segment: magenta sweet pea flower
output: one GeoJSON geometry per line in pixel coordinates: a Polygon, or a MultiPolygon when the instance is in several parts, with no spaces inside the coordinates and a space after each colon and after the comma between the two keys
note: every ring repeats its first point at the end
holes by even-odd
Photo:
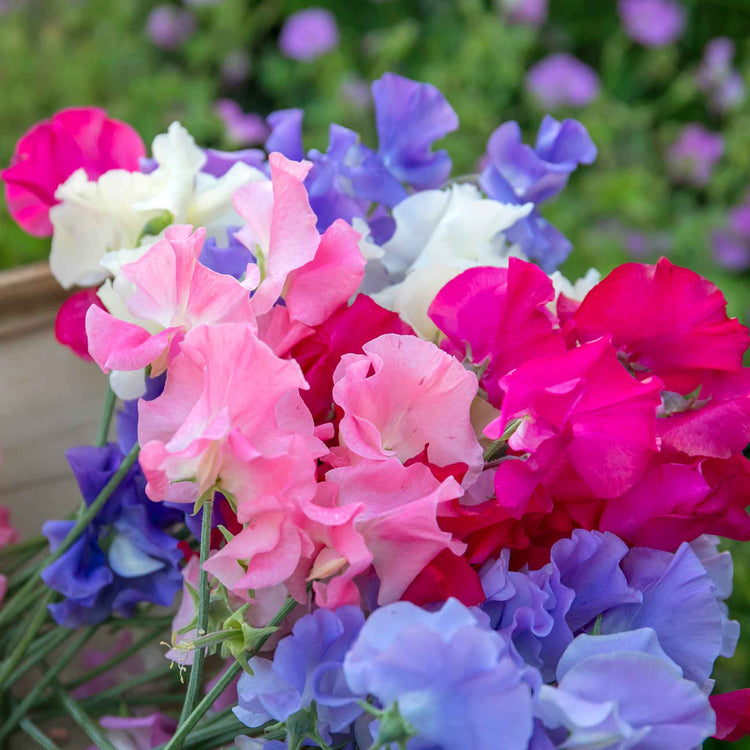
{"type": "Polygon", "coordinates": [[[8,168],[0,174],[5,183],[6,201],[12,218],[27,232],[35,236],[52,236],[52,226],[49,219],[49,209],[58,202],[55,198],[55,191],[77,169],[84,168],[88,179],[95,180],[111,169],[138,170],[139,161],[146,153],[141,137],[127,124],[109,118],[104,110],[90,107],[64,109],[51,118],[34,126],[19,140],[8,168]]]}
{"type": "Polygon", "coordinates": [[[703,187],[709,183],[714,166],[724,153],[724,141],[721,135],[710,131],[700,124],[693,123],[685,126],[682,130],[677,140],[669,149],[666,155],[669,170],[674,181],[698,187],[703,187]]]}
{"type": "Polygon", "coordinates": [[[580,107],[586,106],[599,95],[600,87],[599,78],[593,69],[568,53],[557,53],[549,56],[535,64],[529,71],[526,77],[526,88],[539,102],[543,107],[552,109],[563,106],[580,107]]]}
{"type": "Polygon", "coordinates": [[[647,47],[659,47],[668,45],[680,38],[684,30],[686,22],[686,12],[683,6],[675,0],[618,0],[618,10],[625,32],[630,39],[637,43],[647,47]]]}
{"type": "Polygon", "coordinates": [[[55,337],[60,344],[67,346],[79,357],[87,361],[93,361],[89,351],[89,344],[85,326],[86,315],[89,308],[93,305],[103,309],[95,288],[89,288],[74,293],[63,302],[57,314],[55,322],[55,337]]]}
{"type": "Polygon", "coordinates": [[[312,7],[297,12],[290,16],[284,24],[279,37],[279,48],[283,55],[294,60],[305,61],[311,61],[333,50],[338,46],[339,38],[338,28],[335,17],[329,10],[317,7],[312,7]]]}

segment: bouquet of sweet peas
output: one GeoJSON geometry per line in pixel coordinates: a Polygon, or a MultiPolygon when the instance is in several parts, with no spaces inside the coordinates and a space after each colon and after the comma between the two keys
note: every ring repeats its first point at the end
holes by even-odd
{"type": "Polygon", "coordinates": [[[84,287],[65,301],[56,321],[57,338],[106,372],[110,382],[97,446],[70,448],[67,456],[84,500],[76,515],[44,523],[43,538],[5,547],[1,560],[14,562],[2,608],[2,739],[19,730],[46,748],[56,746],[39,723],[58,720],[63,708],[99,748],[288,748],[694,748],[710,736],[739,739],[750,723],[750,690],[713,694],[713,662],[733,655],[740,633],[725,604],[732,588],[732,557],[718,550],[719,536],[750,541],[750,463],[741,453],[750,440],[750,374],[742,365],[749,332],[726,314],[724,296],[711,282],[662,258],[656,265],[626,264],[602,279],[594,269],[573,284],[555,270],[572,249],[567,239],[544,219],[539,206],[563,189],[573,170],[596,159],[596,149],[582,123],[544,118],[534,147],[524,144],[515,122],[494,131],[477,174],[450,180],[451,159],[432,144],[458,126],[456,114],[436,88],[388,73],[372,85],[379,144],[371,149],[351,130],[332,124],[327,151],[303,150],[300,110],[272,113],[265,150],[223,152],[200,148],[177,122],[153,141],[151,159],[136,132],[97,109],[67,109],[25,134],[4,177],[9,210],[28,232],[52,237],[50,267],[62,285],[84,287]],[[66,683],[59,673],[86,659],[85,644],[96,629],[106,633],[117,650],[66,683]],[[131,678],[125,665],[162,640],[165,665],[131,678]],[[41,675],[25,695],[13,685],[34,668],[41,675]]]}

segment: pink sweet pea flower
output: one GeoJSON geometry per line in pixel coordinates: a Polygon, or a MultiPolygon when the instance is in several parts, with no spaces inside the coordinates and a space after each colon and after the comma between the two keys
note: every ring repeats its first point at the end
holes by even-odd
{"type": "Polygon", "coordinates": [[[58,311],[55,321],[55,337],[59,343],[70,348],[79,357],[87,361],[94,361],[89,352],[89,343],[85,325],[87,311],[92,305],[104,309],[95,288],[90,288],[78,291],[67,298],[58,311]]]}
{"type": "Polygon", "coordinates": [[[429,308],[429,317],[448,337],[440,347],[462,361],[467,355],[475,365],[487,365],[479,383],[485,389],[492,404],[499,406],[503,395],[499,385],[500,378],[525,361],[535,357],[565,352],[565,343],[547,306],[556,296],[549,276],[533,264],[511,257],[508,268],[482,267],[467,270],[444,286],[429,308]]]}
{"type": "Polygon", "coordinates": [[[360,235],[341,219],[334,222],[321,237],[316,228],[317,219],[311,208],[304,180],[312,165],[308,161],[294,162],[276,152],[269,156],[272,180],[252,183],[238,189],[233,197],[235,209],[247,223],[235,236],[257,257],[261,279],[251,301],[257,315],[268,313],[279,297],[283,297],[291,319],[308,326],[318,325],[326,319],[357,290],[364,276],[365,261],[358,247],[360,235]]]}
{"type": "Polygon", "coordinates": [[[155,400],[139,402],[138,437],[142,447],[139,460],[148,481],[146,492],[154,501],[192,502],[213,486],[235,495],[242,521],[253,514],[243,509],[246,503],[252,508],[265,499],[291,493],[290,483],[314,484],[315,458],[328,452],[313,435],[313,420],[299,397],[299,390],[307,386],[296,362],[279,359],[267,345],[260,341],[251,323],[225,323],[194,328],[185,335],[179,354],[171,361],[164,393],[155,400]]]}
{"type": "Polygon", "coordinates": [[[555,486],[571,483],[571,489],[579,483],[595,497],[612,498],[624,492],[640,478],[656,451],[656,410],[660,403],[661,382],[655,377],[639,382],[623,370],[613,348],[605,338],[553,356],[534,359],[520,366],[499,382],[505,393],[500,417],[485,428],[485,435],[498,439],[512,419],[522,420],[507,443],[515,454],[530,454],[525,461],[512,460],[503,462],[498,468],[495,478],[497,498],[515,518],[521,517],[532,494],[538,485],[555,486]],[[569,467],[569,477],[565,477],[565,467],[569,467]]]}
{"type": "Polygon", "coordinates": [[[121,278],[132,284],[132,292],[124,299],[127,310],[136,322],[122,320],[97,307],[91,307],[86,316],[86,331],[89,343],[89,353],[106,374],[109,370],[132,371],[152,365],[152,375],[158,375],[166,369],[170,358],[174,356],[185,333],[196,326],[230,322],[245,322],[255,331],[256,325],[247,290],[231,276],[217,273],[203,266],[199,260],[206,232],[203,228],[193,231],[191,226],[173,226],[166,230],[165,237],[150,248],[139,260],[122,265],[121,278]]]}
{"type": "Polygon", "coordinates": [[[99,721],[101,727],[106,730],[105,734],[113,745],[131,750],[149,750],[157,747],[169,741],[172,737],[178,723],[172,718],[157,712],[148,716],[138,717],[103,716],[99,721]]]}
{"type": "Polygon", "coordinates": [[[742,357],[750,342],[749,331],[735,319],[729,319],[726,313],[726,301],[720,290],[712,283],[690,270],[676,266],[664,257],[655,265],[630,263],[619,266],[589,292],[572,318],[579,341],[590,341],[604,335],[610,336],[619,356],[638,378],[653,374],[662,380],[667,390],[687,395],[700,386],[711,373],[739,373],[742,368],[742,357]]]}
{"type": "MultiPolygon", "coordinates": [[[[9,511],[6,507],[0,505],[0,548],[18,541],[18,531],[11,525],[9,511]]],[[[7,580],[5,576],[0,574],[0,606],[7,591],[7,580]]]]}
{"type": "Polygon", "coordinates": [[[437,467],[463,462],[468,466],[464,486],[473,483],[483,467],[483,452],[475,436],[470,417],[470,406],[477,393],[477,377],[464,369],[460,362],[431,343],[412,336],[386,334],[364,345],[364,354],[345,354],[334,374],[333,401],[345,411],[339,427],[341,444],[354,456],[377,461],[395,456],[403,463],[427,450],[426,459],[437,467]]]}
{"type": "Polygon", "coordinates": [[[138,134],[127,124],[107,117],[105,110],[90,107],[63,109],[49,120],[40,122],[29,130],[18,142],[9,166],[0,175],[5,182],[5,193],[10,215],[28,233],[35,236],[51,236],[53,229],[49,217],[49,209],[58,202],[55,198],[55,190],[78,169],[83,168],[90,180],[95,180],[111,169],[138,170],[139,160],[147,154],[144,145],[138,134]]]}

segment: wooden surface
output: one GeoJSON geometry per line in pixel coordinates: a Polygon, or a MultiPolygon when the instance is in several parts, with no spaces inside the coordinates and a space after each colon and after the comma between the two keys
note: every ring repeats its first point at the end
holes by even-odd
{"type": "Polygon", "coordinates": [[[68,447],[91,443],[95,439],[106,382],[103,375],[94,364],[82,361],[69,350],[56,342],[53,329],[56,312],[66,294],[50,274],[47,264],[36,264],[0,273],[0,504],[10,508],[12,521],[24,537],[37,533],[45,519],[62,517],[78,505],[79,496],[64,455],[68,447]]]}

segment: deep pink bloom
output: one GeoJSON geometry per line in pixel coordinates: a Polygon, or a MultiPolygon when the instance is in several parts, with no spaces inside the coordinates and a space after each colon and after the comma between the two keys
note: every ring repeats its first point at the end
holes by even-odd
{"type": "Polygon", "coordinates": [[[18,142],[9,166],[0,175],[5,182],[6,201],[12,218],[27,232],[35,236],[52,236],[52,226],[49,219],[49,209],[56,204],[55,191],[76,169],[83,168],[89,179],[96,180],[106,171],[114,169],[138,170],[140,160],[146,153],[143,142],[135,130],[125,123],[109,118],[103,109],[85,107],[62,110],[51,118],[32,127],[18,142]]]}
{"type": "Polygon", "coordinates": [[[279,49],[286,57],[302,61],[312,60],[336,48],[339,41],[338,27],[334,15],[328,10],[318,7],[310,7],[292,14],[286,20],[279,36],[279,49]]]}
{"type": "Polygon", "coordinates": [[[342,356],[348,353],[360,354],[364,344],[386,333],[407,335],[413,333],[408,325],[402,321],[398,315],[381,307],[368,296],[360,294],[355,299],[351,306],[343,306],[325,321],[312,335],[302,339],[291,351],[292,356],[301,366],[310,389],[301,393],[316,422],[324,420],[331,414],[333,406],[333,374],[342,356]]]}
{"type": "Polygon", "coordinates": [[[55,321],[55,337],[60,344],[67,346],[79,357],[87,361],[93,361],[89,351],[89,344],[85,324],[87,311],[91,305],[104,309],[95,288],[79,290],[67,298],[58,311],[55,321]]]}
{"type": "Polygon", "coordinates": [[[556,326],[556,320],[546,307],[555,298],[554,289],[548,276],[534,264],[511,258],[508,268],[480,267],[467,270],[444,286],[427,311],[431,319],[449,337],[441,344],[442,348],[462,361],[468,356],[475,365],[486,367],[480,381],[491,403],[499,407],[502,395],[498,380],[517,366],[534,357],[562,353],[566,348],[563,338],[556,326]]]}
{"type": "Polygon", "coordinates": [[[4,506],[0,506],[0,548],[17,542],[19,537],[18,532],[13,526],[10,521],[10,513],[8,508],[4,506]]]}
{"type": "Polygon", "coordinates": [[[489,437],[498,439],[512,419],[522,420],[509,440],[509,448],[517,454],[529,453],[527,460],[507,460],[498,467],[495,482],[498,501],[515,517],[520,518],[538,484],[566,492],[580,483],[595,497],[612,499],[626,490],[640,478],[656,451],[656,409],[660,402],[661,382],[654,377],[639,383],[621,367],[613,348],[605,338],[554,356],[534,359],[521,365],[500,381],[504,394],[500,417],[484,430],[489,437]]]}
{"type": "Polygon", "coordinates": [[[255,113],[244,113],[238,103],[230,99],[219,99],[214,104],[214,110],[223,124],[228,139],[233,145],[244,146],[255,145],[263,142],[269,133],[269,129],[263,117],[255,113]]]}
{"type": "Polygon", "coordinates": [[[132,284],[134,291],[124,300],[130,313],[141,325],[117,318],[97,306],[87,312],[86,323],[90,354],[104,371],[117,370],[132,371],[151,365],[153,376],[165,371],[171,357],[179,351],[179,344],[186,332],[200,325],[211,325],[226,322],[242,322],[257,329],[247,289],[231,276],[214,272],[201,264],[199,260],[206,232],[203,228],[193,231],[191,226],[176,225],[168,228],[163,239],[154,244],[139,260],[122,265],[121,276],[132,284]]]}
{"type": "Polygon", "coordinates": [[[630,39],[642,45],[649,47],[661,47],[672,43],[678,39],[683,33],[686,21],[685,9],[675,0],[618,0],[618,10],[625,32],[630,39]]]}
{"type": "Polygon", "coordinates": [[[717,739],[727,742],[736,742],[750,734],[750,688],[714,695],[709,698],[712,707],[716,714],[717,722],[716,732],[713,736],[717,739]]]}
{"type": "Polygon", "coordinates": [[[139,402],[138,438],[142,447],[139,460],[148,481],[146,491],[151,499],[191,503],[214,485],[234,494],[241,520],[249,520],[256,505],[283,494],[292,496],[298,483],[305,488],[314,481],[315,459],[327,451],[313,435],[312,418],[299,397],[299,389],[307,387],[298,365],[292,361],[279,359],[258,337],[249,323],[224,323],[194,328],[184,337],[179,354],[171,361],[164,393],[155,400],[139,402]]]}
{"type": "Polygon", "coordinates": [[[677,140],[669,149],[666,156],[672,178],[677,182],[684,183],[698,187],[703,187],[709,183],[714,166],[724,153],[724,141],[722,135],[710,131],[700,124],[692,123],[685,126],[681,131],[677,140]]]}
{"type": "Polygon", "coordinates": [[[562,106],[583,107],[599,96],[600,84],[596,72],[590,67],[568,53],[557,53],[548,56],[534,65],[529,71],[526,77],[526,89],[546,108],[556,108],[562,106]]]}
{"type": "Polygon", "coordinates": [[[460,363],[433,344],[415,337],[386,334],[364,345],[364,354],[345,354],[334,374],[333,400],[345,411],[339,427],[341,444],[355,456],[377,461],[395,456],[403,463],[427,450],[428,461],[439,467],[461,462],[468,465],[465,485],[473,483],[483,467],[482,449],[476,439],[470,418],[470,406],[477,392],[476,375],[465,370],[460,363]]]}
{"type": "Polygon", "coordinates": [[[687,395],[704,382],[711,373],[740,373],[742,366],[742,357],[750,342],[749,331],[735,319],[727,318],[725,297],[715,285],[690,270],[673,265],[668,259],[662,258],[654,265],[630,263],[619,266],[591,290],[573,317],[579,341],[590,341],[601,336],[610,336],[619,356],[638,378],[653,374],[662,380],[667,390],[687,395]]]}

